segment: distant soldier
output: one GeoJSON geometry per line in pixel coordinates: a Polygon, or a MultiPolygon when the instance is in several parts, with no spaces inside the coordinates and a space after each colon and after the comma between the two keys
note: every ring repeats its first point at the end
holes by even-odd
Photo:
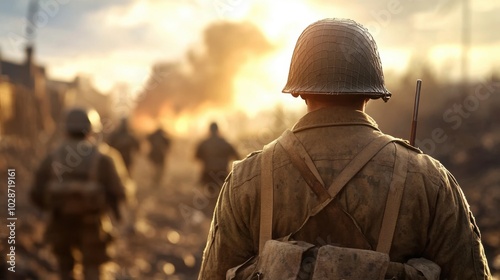
{"type": "Polygon", "coordinates": [[[170,148],[171,141],[165,132],[160,128],[159,128],[147,137],[147,139],[150,144],[149,158],[155,167],[154,183],[159,184],[162,178],[165,167],[165,159],[170,148]]]}
{"type": "Polygon", "coordinates": [[[211,215],[221,186],[223,185],[224,181],[228,174],[228,166],[230,161],[239,159],[239,155],[235,148],[222,137],[219,134],[218,123],[212,122],[209,128],[209,137],[201,142],[197,147],[195,157],[203,163],[203,170],[200,178],[200,182],[203,187],[205,196],[212,200],[213,207],[208,207],[206,213],[211,215]]]}
{"type": "Polygon", "coordinates": [[[44,159],[35,174],[34,185],[31,191],[31,198],[35,205],[45,211],[50,212],[51,218],[45,234],[46,241],[52,245],[52,249],[58,261],[60,278],[64,280],[69,279],[74,279],[73,272],[75,261],[72,250],[79,250],[82,256],[83,272],[86,280],[99,280],[101,273],[101,265],[111,260],[106,250],[112,239],[109,230],[110,223],[108,214],[112,213],[117,221],[121,220],[119,205],[125,202],[125,186],[127,172],[120,157],[107,145],[97,145],[90,136],[94,133],[99,132],[101,128],[99,115],[93,110],[73,109],[67,114],[65,126],[67,136],[64,142],[44,159]]]}
{"type": "Polygon", "coordinates": [[[131,168],[134,154],[138,152],[140,148],[140,142],[134,136],[131,132],[128,126],[127,118],[122,118],[119,126],[110,136],[108,140],[108,144],[112,147],[119,151],[123,159],[125,165],[129,173],[131,172],[131,168]]]}

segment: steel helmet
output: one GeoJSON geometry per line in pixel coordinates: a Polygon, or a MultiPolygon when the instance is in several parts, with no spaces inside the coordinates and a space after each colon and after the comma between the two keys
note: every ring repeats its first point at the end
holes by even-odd
{"type": "Polygon", "coordinates": [[[219,129],[218,128],[218,124],[215,122],[211,122],[209,128],[210,132],[213,134],[217,133],[219,129]]]}
{"type": "Polygon", "coordinates": [[[341,95],[353,95],[368,96],[375,99],[380,97],[387,101],[392,94],[385,88],[382,67],[375,41],[366,28],[351,19],[323,19],[308,26],[302,33],[298,39],[293,53],[287,83],[283,90],[283,93],[341,95]]]}
{"type": "Polygon", "coordinates": [[[101,132],[102,126],[99,114],[93,109],[73,108],[67,113],[65,125],[66,131],[69,133],[83,133],[86,135],[92,132],[101,132]]]}

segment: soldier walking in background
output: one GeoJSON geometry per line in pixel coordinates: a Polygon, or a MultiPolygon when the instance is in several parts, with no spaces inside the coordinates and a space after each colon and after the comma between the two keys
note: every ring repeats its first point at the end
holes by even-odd
{"type": "Polygon", "coordinates": [[[147,139],[150,145],[150,150],[148,156],[149,159],[153,164],[155,168],[153,179],[153,183],[159,186],[164,175],[165,167],[165,160],[168,152],[170,151],[171,141],[163,129],[159,128],[156,131],[149,135],[148,135],[147,139]]]}
{"type": "Polygon", "coordinates": [[[119,126],[109,137],[107,141],[109,145],[117,150],[121,155],[123,159],[125,165],[130,175],[131,172],[131,167],[133,163],[133,159],[136,155],[140,148],[140,143],[132,133],[129,128],[127,118],[122,118],[119,126]]]}
{"type": "Polygon", "coordinates": [[[491,279],[477,225],[462,191],[454,177],[436,160],[405,142],[382,133],[373,119],[364,112],[369,99],[389,99],[392,95],[385,87],[381,63],[376,45],[368,30],[352,20],[325,19],[308,26],[299,37],[293,53],[288,80],[283,92],[305,100],[308,113],[297,122],[293,128],[258,152],[235,164],[221,191],[208,238],[199,279],[292,279],[285,275],[294,272],[293,279],[312,279],[312,273],[320,279],[491,279]],[[285,257],[299,251],[305,254],[295,255],[297,262],[285,257]],[[325,274],[344,275],[337,277],[320,277],[325,274]],[[279,242],[274,240],[293,240],[301,242],[279,242]],[[378,274],[372,277],[366,276],[369,272],[378,274]],[[352,277],[357,273],[367,273],[362,276],[352,277]],[[375,256],[370,260],[359,256],[375,256]],[[272,277],[281,273],[281,277],[272,277]]]}
{"type": "Polygon", "coordinates": [[[121,221],[120,205],[124,203],[126,199],[125,186],[127,173],[120,157],[109,153],[109,146],[96,144],[91,137],[93,133],[100,133],[101,127],[99,115],[93,110],[76,109],[69,110],[65,121],[66,138],[64,142],[44,159],[35,174],[34,183],[31,193],[31,198],[34,204],[41,209],[50,213],[51,217],[45,235],[46,241],[50,244],[59,264],[59,275],[62,280],[74,279],[73,271],[75,263],[73,252],[76,248],[81,254],[84,276],[86,280],[94,280],[101,279],[101,266],[111,259],[107,252],[107,247],[112,241],[110,220],[108,215],[112,214],[117,221],[121,221]]]}
{"type": "Polygon", "coordinates": [[[217,198],[218,194],[223,183],[228,174],[228,166],[230,161],[239,159],[239,155],[234,147],[223,138],[220,136],[217,123],[212,122],[209,127],[209,137],[198,144],[195,155],[196,159],[200,160],[203,165],[200,180],[203,189],[203,193],[210,201],[204,212],[211,217],[217,198]]]}

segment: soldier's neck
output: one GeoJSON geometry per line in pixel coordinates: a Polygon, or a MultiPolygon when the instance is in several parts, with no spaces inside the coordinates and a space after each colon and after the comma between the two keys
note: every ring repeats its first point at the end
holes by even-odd
{"type": "Polygon", "coordinates": [[[361,111],[365,112],[366,105],[367,101],[361,102],[342,102],[341,100],[337,100],[337,102],[326,102],[322,100],[319,100],[306,98],[307,112],[310,112],[325,108],[330,108],[334,110],[336,108],[343,108],[361,111]]]}

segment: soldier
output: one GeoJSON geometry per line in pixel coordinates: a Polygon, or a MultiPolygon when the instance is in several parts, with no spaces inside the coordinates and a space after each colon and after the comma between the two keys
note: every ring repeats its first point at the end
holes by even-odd
{"type": "Polygon", "coordinates": [[[168,152],[170,148],[171,141],[168,137],[163,129],[159,128],[147,137],[147,139],[150,144],[150,148],[149,157],[150,161],[154,164],[155,168],[155,172],[153,182],[158,185],[160,184],[163,174],[165,167],[165,159],[168,152]]]}
{"type": "MultiPolygon", "coordinates": [[[[229,269],[248,262],[239,268],[231,270],[227,279],[245,279],[240,272],[245,272],[245,268],[261,251],[261,229],[270,228],[269,238],[276,239],[300,240],[314,245],[337,244],[342,247],[363,249],[372,252],[390,237],[389,247],[384,250],[391,261],[385,275],[386,279],[418,279],[410,277],[423,277],[421,266],[410,264],[410,259],[424,258],[441,267],[440,279],[489,279],[490,275],[477,226],[468,204],[456,180],[438,161],[400,140],[390,142],[364,161],[364,167],[352,160],[360,153],[382,139],[394,139],[382,133],[373,119],[365,113],[365,107],[370,98],[388,100],[392,94],[385,88],[382,68],[375,42],[366,29],[354,21],[339,19],[323,19],[307,27],[299,37],[293,54],[287,83],[283,91],[305,100],[308,113],[297,122],[291,130],[265,148],[263,152],[255,152],[234,166],[221,191],[214,215],[204,255],[199,279],[224,279],[229,269]],[[394,209],[392,205],[384,207],[388,201],[389,187],[393,198],[393,182],[403,188],[399,208],[388,213],[393,216],[394,228],[387,234],[380,233],[387,209],[394,209]],[[347,165],[357,168],[341,187],[337,188],[340,173],[349,172],[347,165]],[[270,225],[260,224],[260,219],[265,212],[270,218],[270,225]],[[261,192],[270,192],[275,194],[268,204],[261,192]],[[334,181],[336,194],[327,189],[334,181]],[[260,182],[270,178],[274,183],[267,185],[260,182]]],[[[253,279],[261,279],[262,274],[257,273],[253,279]]]]}
{"type": "Polygon", "coordinates": [[[138,152],[140,148],[140,144],[138,140],[132,134],[128,126],[127,118],[122,118],[119,127],[109,136],[108,143],[109,145],[119,151],[123,159],[125,165],[129,173],[131,172],[132,161],[134,154],[138,152]]]}
{"type": "Polygon", "coordinates": [[[209,127],[209,137],[198,144],[197,147],[195,157],[203,163],[203,170],[201,174],[200,181],[202,185],[211,184],[217,184],[220,188],[228,174],[228,165],[231,160],[235,160],[239,158],[239,155],[233,146],[227,142],[224,138],[220,136],[217,123],[212,122],[209,127]]]}
{"type": "Polygon", "coordinates": [[[209,127],[209,137],[198,144],[196,150],[195,157],[203,163],[203,169],[200,178],[200,185],[201,183],[203,193],[209,202],[207,207],[205,207],[204,212],[211,217],[221,187],[228,174],[228,165],[231,160],[239,159],[239,156],[235,148],[222,137],[220,136],[217,123],[212,122],[209,127]]]}
{"type": "Polygon", "coordinates": [[[52,245],[52,249],[58,261],[60,279],[74,279],[73,272],[75,261],[72,252],[75,249],[81,252],[84,277],[89,280],[101,279],[101,265],[109,261],[110,257],[107,253],[107,247],[112,240],[109,227],[111,226],[108,214],[112,214],[117,221],[121,220],[120,207],[125,201],[126,170],[120,157],[113,153],[107,145],[103,144],[98,146],[91,136],[101,130],[99,115],[93,110],[87,110],[76,108],[68,112],[65,123],[66,139],[59,147],[45,158],[36,172],[34,180],[34,185],[31,191],[31,198],[35,205],[41,209],[50,213],[51,217],[45,235],[45,240],[52,245]]]}

